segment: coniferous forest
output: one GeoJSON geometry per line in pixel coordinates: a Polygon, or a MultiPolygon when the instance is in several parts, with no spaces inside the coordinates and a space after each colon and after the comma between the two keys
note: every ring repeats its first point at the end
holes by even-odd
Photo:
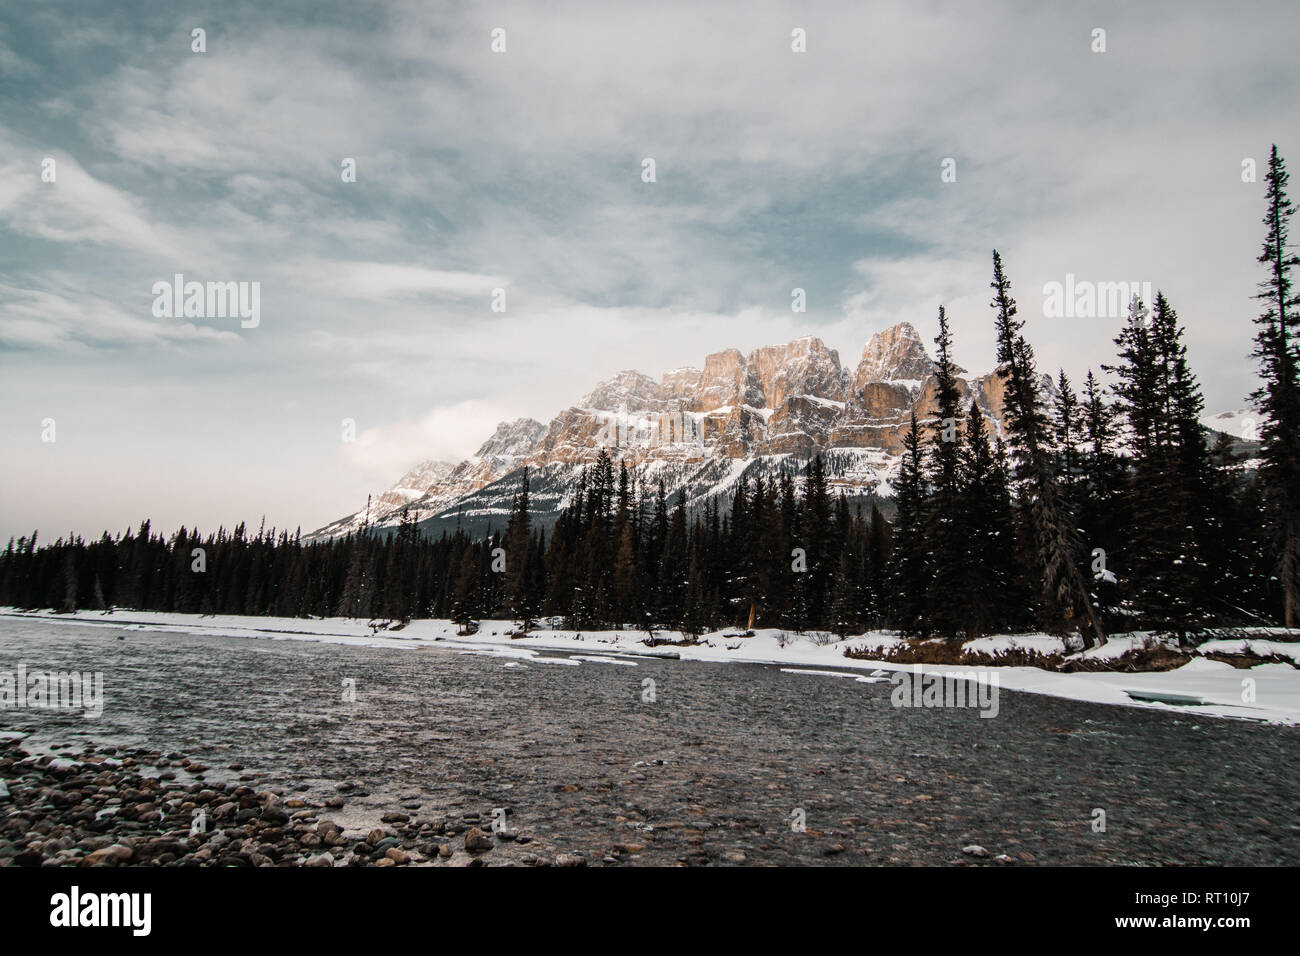
{"type": "Polygon", "coordinates": [[[136,530],[88,541],[74,535],[43,544],[36,533],[9,542],[0,560],[0,605],[61,610],[129,608],[174,612],[381,619],[447,618],[467,626],[488,616],[573,628],[678,629],[689,634],[748,625],[852,634],[885,627],[910,635],[961,638],[1008,632],[1080,633],[1090,645],[1117,631],[1156,630],[1188,641],[1219,626],[1300,626],[1300,356],[1295,327],[1297,309],[1286,166],[1274,146],[1269,165],[1255,355],[1260,368],[1258,446],[1248,447],[1202,426],[1203,402],[1174,303],[1161,291],[1152,303],[1134,301],[1115,341],[1115,363],[1089,373],[1078,387],[1060,371],[1049,399],[1000,255],[993,252],[991,306],[1004,389],[1002,432],[961,396],[946,313],[939,309],[936,348],[937,404],[926,419],[910,421],[890,513],[857,507],[830,492],[821,457],[794,463],[775,479],[740,480],[728,502],[711,500],[689,511],[602,451],[552,529],[533,527],[525,469],[506,526],[478,540],[460,531],[424,538],[409,514],[395,531],[364,530],[339,539],[309,542],[275,529],[157,534],[146,520],[136,530]]]}

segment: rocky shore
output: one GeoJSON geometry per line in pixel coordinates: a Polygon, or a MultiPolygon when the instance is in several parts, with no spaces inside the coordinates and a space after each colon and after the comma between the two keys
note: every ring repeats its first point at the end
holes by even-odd
{"type": "Polygon", "coordinates": [[[581,852],[545,856],[527,850],[533,837],[506,828],[495,834],[478,813],[419,817],[396,811],[383,814],[383,826],[351,833],[327,815],[343,807],[349,797],[365,795],[354,783],[339,784],[340,795],[318,805],[303,797],[287,796],[245,785],[203,780],[210,769],[180,754],[105,746],[92,752],[27,753],[18,734],[0,742],[0,866],[310,866],[486,865],[492,851],[503,849],[492,862],[528,865],[585,865],[581,852]]]}
{"type": "Polygon", "coordinates": [[[642,659],[617,667],[604,660],[512,657],[123,630],[0,620],[0,657],[47,669],[103,672],[106,702],[101,716],[31,708],[0,715],[0,864],[76,863],[105,848],[137,864],[280,865],[373,865],[398,849],[409,866],[585,865],[970,865],[1290,865],[1300,860],[1300,828],[1292,821],[1300,793],[1296,729],[1152,708],[1113,707],[1038,694],[1002,692],[996,720],[971,707],[895,707],[890,684],[758,665],[642,659]],[[514,835],[492,833],[498,809],[514,835]],[[206,815],[204,832],[191,834],[197,809],[206,815]],[[340,689],[355,678],[356,700],[344,699],[340,689]],[[1106,813],[1106,830],[1093,828],[1098,808],[1106,813]]]}

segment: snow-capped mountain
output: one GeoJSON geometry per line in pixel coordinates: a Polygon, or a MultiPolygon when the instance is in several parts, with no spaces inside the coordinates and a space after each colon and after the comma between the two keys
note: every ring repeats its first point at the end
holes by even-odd
{"type": "MultiPolygon", "coordinates": [[[[595,461],[603,448],[616,460],[625,460],[648,489],[662,480],[671,499],[695,504],[714,494],[725,499],[740,476],[775,475],[785,468],[795,473],[814,452],[825,454],[831,486],[855,497],[890,496],[889,475],[894,469],[911,412],[925,420],[934,402],[933,361],[912,324],[902,322],[871,337],[855,367],[844,367],[838,353],[813,335],[744,353],[732,348],[707,356],[701,368],[678,368],[657,379],[629,369],[604,380],[545,425],[529,418],[503,423],[470,459],[450,467],[446,462],[422,462],[364,509],[319,529],[311,538],[346,534],[367,523],[380,528],[395,526],[405,507],[418,514],[427,532],[460,523],[475,532],[501,525],[518,486],[518,469],[529,466],[533,506],[543,522],[565,505],[583,466],[595,461]]],[[[1001,391],[994,375],[960,381],[963,396],[974,397],[996,425],[1001,416],[1001,391]]]]}
{"type": "Polygon", "coordinates": [[[430,459],[420,462],[400,478],[395,485],[378,496],[375,502],[376,506],[389,509],[401,506],[424,495],[429,487],[445,478],[456,466],[456,462],[430,459]]]}
{"type": "Polygon", "coordinates": [[[369,507],[325,526],[308,537],[313,539],[345,535],[367,524],[382,527],[394,525],[405,508],[429,516],[517,469],[519,462],[533,447],[544,429],[542,424],[532,419],[522,418],[511,422],[501,422],[492,436],[482,444],[473,457],[459,463],[429,460],[422,462],[403,475],[393,487],[372,500],[369,507]]]}
{"type": "MultiPolygon", "coordinates": [[[[539,520],[547,524],[568,501],[582,469],[606,450],[615,461],[623,460],[651,494],[662,479],[671,503],[682,499],[691,507],[714,495],[726,501],[740,476],[773,478],[786,469],[796,476],[813,453],[823,453],[831,486],[857,500],[888,499],[911,413],[927,421],[937,401],[934,362],[914,327],[905,321],[871,336],[854,368],[844,367],[837,352],[812,335],[747,353],[732,348],[707,356],[701,368],[678,368],[657,379],[628,369],[605,380],[546,424],[525,418],[502,423],[472,458],[448,468],[447,463],[422,463],[371,504],[369,515],[363,510],[319,529],[311,537],[326,537],[353,532],[365,522],[380,528],[395,526],[404,507],[418,514],[423,529],[434,534],[458,524],[474,533],[503,526],[524,465],[530,468],[531,504],[539,520]]],[[[974,398],[996,431],[1000,430],[1003,392],[999,376],[989,374],[957,380],[965,404],[974,398]]],[[[1057,393],[1049,375],[1041,382],[1048,401],[1057,393]]],[[[1229,419],[1206,420],[1207,427],[1226,429],[1229,419]]]]}
{"type": "Polygon", "coordinates": [[[1253,408],[1243,408],[1202,417],[1201,422],[1206,428],[1223,433],[1246,442],[1258,442],[1263,416],[1253,408]]]}
{"type": "Polygon", "coordinates": [[[372,497],[369,508],[325,526],[312,534],[310,538],[342,535],[355,530],[368,520],[373,520],[378,517],[400,512],[405,506],[423,497],[429,489],[445,479],[457,466],[454,462],[429,459],[418,463],[400,478],[392,487],[372,497]]]}

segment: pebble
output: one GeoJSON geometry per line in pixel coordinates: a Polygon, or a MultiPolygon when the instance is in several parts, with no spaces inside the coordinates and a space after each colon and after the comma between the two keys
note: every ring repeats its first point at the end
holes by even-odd
{"type": "Polygon", "coordinates": [[[131,861],[135,854],[131,847],[121,844],[117,844],[91,852],[84,860],[84,865],[94,866],[131,861]]]}
{"type": "MultiPolygon", "coordinates": [[[[323,848],[335,847],[341,860],[352,846],[367,846],[344,836],[339,825],[328,819],[317,820],[305,799],[284,800],[274,791],[214,782],[181,784],[170,770],[146,777],[138,768],[159,768],[174,764],[196,773],[204,768],[183,755],[108,748],[99,753],[79,753],[65,745],[57,758],[31,756],[20,747],[20,737],[0,738],[0,796],[9,810],[0,820],[0,865],[39,866],[79,864],[85,866],[152,865],[270,867],[282,864],[317,867],[336,866],[336,856],[323,848]],[[191,830],[199,818],[203,827],[191,830]]],[[[412,861],[398,838],[380,829],[371,832],[379,857],[373,865],[403,865],[412,861]]],[[[372,865],[364,853],[350,857],[354,865],[372,865]]]]}

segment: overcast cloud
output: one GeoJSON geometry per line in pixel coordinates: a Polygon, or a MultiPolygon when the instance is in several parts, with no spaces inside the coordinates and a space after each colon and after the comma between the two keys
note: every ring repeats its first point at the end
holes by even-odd
{"type": "Polygon", "coordinates": [[[1210,412],[1241,407],[1255,383],[1250,354],[1264,185],[1242,183],[1242,159],[1264,161],[1274,141],[1297,167],[1299,18],[1290,0],[1273,3],[883,4],[366,3],[6,4],[0,29],[0,534],[118,531],[150,515],[158,528],[250,521],[309,530],[357,508],[419,458],[469,455],[501,418],[548,418],[621,368],[657,375],[725,347],[751,348],[816,333],[853,366],[873,332],[908,319],[930,340],[941,301],[953,320],[957,361],[976,373],[992,366],[989,250],[1000,248],[1042,367],[1081,376],[1110,358],[1117,320],[1044,318],[1042,287],[1053,280],[1147,281],[1164,290],[1183,318],[1210,412]],[[261,320],[154,317],[152,285],[179,272],[191,280],[261,282],[261,320]],[[793,28],[807,30],[807,54],[790,52],[793,28]],[[790,311],[793,287],[807,290],[808,312],[790,311]],[[957,160],[957,182],[940,182],[943,158],[957,160]],[[358,442],[341,442],[342,419],[357,421],[358,442]],[[643,158],[656,160],[657,183],[641,182],[643,158]],[[207,53],[191,52],[193,28],[205,29],[207,53]],[[495,27],[506,29],[506,53],[489,49],[495,27]],[[1106,53],[1089,49],[1095,27],[1106,29],[1106,53]],[[507,290],[507,312],[489,308],[496,287],[507,290]],[[342,182],[343,159],[356,159],[357,182],[342,182]],[[58,441],[42,442],[42,420],[53,418],[58,441]],[[55,160],[56,182],[41,181],[45,158],[55,160]]]}

